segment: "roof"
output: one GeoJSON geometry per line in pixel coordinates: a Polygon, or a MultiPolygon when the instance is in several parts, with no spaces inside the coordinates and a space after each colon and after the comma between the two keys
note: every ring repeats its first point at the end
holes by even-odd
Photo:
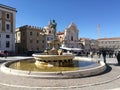
{"type": "Polygon", "coordinates": [[[97,40],[120,40],[120,37],[115,37],[111,38],[101,38],[97,40]]]}
{"type": "Polygon", "coordinates": [[[90,40],[90,38],[79,38],[79,40],[90,40]]]}
{"type": "Polygon", "coordinates": [[[57,35],[61,35],[65,33],[63,32],[58,32],[57,35]]]}
{"type": "Polygon", "coordinates": [[[17,12],[16,8],[15,8],[8,6],[1,4],[0,3],[0,7],[11,10],[17,12]]]}

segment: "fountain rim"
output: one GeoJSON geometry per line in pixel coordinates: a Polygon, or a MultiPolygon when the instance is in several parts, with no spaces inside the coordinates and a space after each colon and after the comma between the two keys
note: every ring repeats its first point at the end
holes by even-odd
{"type": "Polygon", "coordinates": [[[44,53],[34,53],[36,54],[32,54],[32,56],[43,57],[49,56],[50,57],[55,57],[55,56],[59,57],[68,56],[75,57],[75,55],[73,54],[69,54],[57,55],[47,55],[44,53]]]}
{"type": "Polygon", "coordinates": [[[40,60],[44,61],[42,60],[47,61],[53,61],[56,60],[54,61],[58,60],[56,61],[63,60],[61,61],[73,59],[75,56],[75,55],[68,54],[62,55],[46,55],[43,53],[44,54],[38,53],[36,54],[32,54],[32,55],[35,59],[39,61],[40,60]]]}
{"type": "Polygon", "coordinates": [[[70,71],[66,71],[52,72],[42,72],[28,71],[18,70],[6,67],[8,66],[8,65],[14,62],[21,61],[19,60],[15,60],[17,61],[12,61],[6,62],[1,65],[1,71],[5,73],[19,76],[32,77],[44,78],[42,79],[46,78],[44,79],[48,78],[51,79],[49,78],[53,79],[57,78],[60,79],[67,78],[65,79],[72,78],[76,78],[90,76],[99,74],[105,71],[107,67],[106,66],[104,62],[103,61],[99,61],[100,66],[98,66],[94,67],[81,70],[70,71]]]}

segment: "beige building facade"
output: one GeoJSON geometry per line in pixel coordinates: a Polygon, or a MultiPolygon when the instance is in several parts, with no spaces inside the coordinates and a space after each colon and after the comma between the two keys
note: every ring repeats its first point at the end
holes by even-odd
{"type": "Polygon", "coordinates": [[[102,38],[98,39],[100,49],[101,48],[106,48],[116,50],[120,50],[120,37],[115,37],[113,38],[102,38]]]}
{"type": "Polygon", "coordinates": [[[16,12],[17,12],[15,8],[0,4],[0,50],[6,50],[12,52],[16,51],[15,50],[15,32],[16,18],[16,12]]]}
{"type": "Polygon", "coordinates": [[[46,49],[50,49],[50,47],[51,49],[50,44],[47,43],[48,42],[52,40],[53,40],[53,35],[51,25],[52,27],[52,23],[51,20],[50,20],[47,26],[44,27],[43,30],[46,37],[45,36],[46,40],[45,38],[46,42],[46,45],[45,44],[46,48],[46,49]]]}
{"type": "Polygon", "coordinates": [[[99,45],[98,40],[87,38],[80,38],[79,40],[79,44],[80,42],[83,46],[84,48],[84,50],[89,51],[93,50],[91,51],[97,51],[99,48],[98,43],[99,45]]]}
{"type": "Polygon", "coordinates": [[[46,39],[44,34],[43,33],[43,29],[41,28],[39,28],[32,26],[25,25],[25,26],[20,27],[16,29],[16,34],[15,32],[16,40],[16,52],[19,53],[25,53],[29,51],[38,51],[39,52],[45,50],[46,47],[45,46],[46,42],[45,44],[46,39]]]}

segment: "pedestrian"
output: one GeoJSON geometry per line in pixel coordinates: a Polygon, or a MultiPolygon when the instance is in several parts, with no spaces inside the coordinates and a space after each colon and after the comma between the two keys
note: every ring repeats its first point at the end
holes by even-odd
{"type": "Polygon", "coordinates": [[[102,50],[102,54],[104,62],[105,64],[106,62],[106,50],[104,49],[102,50]]]}
{"type": "Polygon", "coordinates": [[[101,57],[101,53],[100,49],[97,53],[98,57],[100,58],[101,57]]]}
{"type": "Polygon", "coordinates": [[[93,51],[90,51],[90,56],[92,59],[94,54],[93,51]]]}
{"type": "Polygon", "coordinates": [[[120,65],[120,51],[118,51],[117,57],[118,65],[120,65]]]}

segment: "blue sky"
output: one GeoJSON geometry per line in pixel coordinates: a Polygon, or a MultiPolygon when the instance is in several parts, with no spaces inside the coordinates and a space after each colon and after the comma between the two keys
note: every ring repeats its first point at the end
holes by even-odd
{"type": "Polygon", "coordinates": [[[116,37],[120,37],[120,0],[0,0],[0,3],[6,5],[16,8],[17,11],[16,16],[16,27],[19,27],[25,25],[30,25],[34,26],[43,27],[47,25],[50,19],[55,19],[57,23],[57,31],[62,31],[72,22],[74,22],[79,30],[79,37],[84,37],[88,38],[97,39],[98,37],[98,32],[97,27],[99,23],[101,27],[100,32],[100,37],[103,38],[116,37]]]}

